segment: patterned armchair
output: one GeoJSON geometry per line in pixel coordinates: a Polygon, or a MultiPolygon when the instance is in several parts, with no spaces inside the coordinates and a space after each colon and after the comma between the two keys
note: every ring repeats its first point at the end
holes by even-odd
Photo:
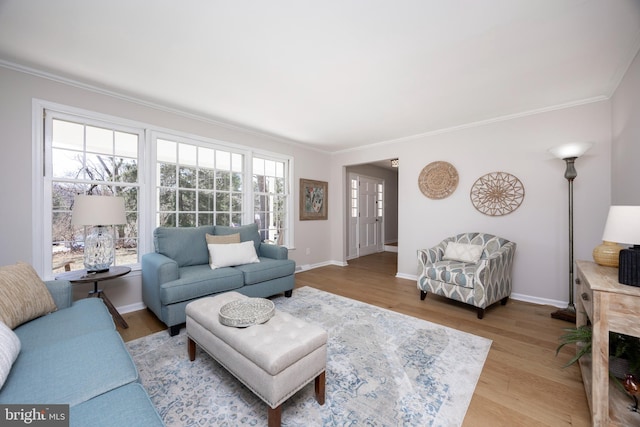
{"type": "Polygon", "coordinates": [[[430,292],[477,307],[477,318],[483,319],[485,308],[499,300],[505,305],[512,291],[512,264],[516,247],[515,243],[490,234],[480,233],[463,233],[446,239],[431,249],[421,249],[417,251],[419,274],[417,282],[421,300],[430,292]]]}

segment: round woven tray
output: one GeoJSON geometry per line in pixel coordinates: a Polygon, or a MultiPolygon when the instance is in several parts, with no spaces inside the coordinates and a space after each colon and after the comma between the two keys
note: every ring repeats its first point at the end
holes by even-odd
{"type": "Polygon", "coordinates": [[[247,299],[235,300],[224,305],[220,308],[219,315],[219,320],[221,324],[234,327],[247,327],[252,325],[264,323],[274,316],[275,312],[275,306],[273,302],[267,299],[261,298],[249,298],[247,299]]]}
{"type": "Polygon", "coordinates": [[[458,183],[458,173],[454,166],[447,162],[441,161],[437,161],[431,163],[424,167],[419,176],[418,180],[418,184],[421,191],[426,197],[433,199],[442,199],[447,197],[453,193],[457,187],[458,183]]]}

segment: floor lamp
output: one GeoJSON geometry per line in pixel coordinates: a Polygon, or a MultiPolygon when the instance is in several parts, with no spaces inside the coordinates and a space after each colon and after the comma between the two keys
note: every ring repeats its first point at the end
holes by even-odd
{"type": "Polygon", "coordinates": [[[565,161],[566,167],[564,176],[568,182],[568,203],[569,225],[569,302],[567,307],[551,313],[550,317],[575,323],[576,319],[576,311],[574,303],[574,272],[573,237],[574,233],[573,226],[573,182],[577,175],[575,167],[575,160],[589,150],[593,144],[589,142],[579,142],[566,144],[550,149],[550,153],[556,157],[565,161]]]}

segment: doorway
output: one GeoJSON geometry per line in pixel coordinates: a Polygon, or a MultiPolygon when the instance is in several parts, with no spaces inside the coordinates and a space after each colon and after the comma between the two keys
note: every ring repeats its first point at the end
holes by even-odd
{"type": "Polygon", "coordinates": [[[383,251],[384,239],[384,219],[385,183],[383,179],[361,175],[356,173],[349,173],[349,232],[348,259],[351,259],[383,251]]]}

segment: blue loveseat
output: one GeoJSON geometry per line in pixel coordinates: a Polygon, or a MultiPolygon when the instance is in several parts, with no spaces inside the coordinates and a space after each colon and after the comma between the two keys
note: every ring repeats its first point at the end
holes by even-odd
{"type": "Polygon", "coordinates": [[[20,340],[20,351],[0,392],[0,404],[70,404],[69,426],[114,426],[165,426],[140,383],[137,370],[120,336],[106,307],[100,298],[91,298],[72,302],[71,284],[67,281],[47,281],[46,285],[58,310],[24,323],[13,330],[20,340]]]}
{"type": "Polygon", "coordinates": [[[199,298],[233,290],[250,297],[267,297],[281,293],[290,298],[295,284],[295,262],[288,259],[288,251],[286,247],[263,243],[256,224],[241,226],[159,227],[154,230],[154,240],[155,252],[143,255],[141,260],[142,268],[142,292],[143,302],[158,318],[168,326],[171,335],[178,335],[181,325],[186,322],[185,308],[188,303],[199,298]],[[238,234],[241,242],[252,242],[260,262],[211,269],[209,263],[209,251],[206,239],[207,234],[214,236],[227,236],[238,234]]]}

